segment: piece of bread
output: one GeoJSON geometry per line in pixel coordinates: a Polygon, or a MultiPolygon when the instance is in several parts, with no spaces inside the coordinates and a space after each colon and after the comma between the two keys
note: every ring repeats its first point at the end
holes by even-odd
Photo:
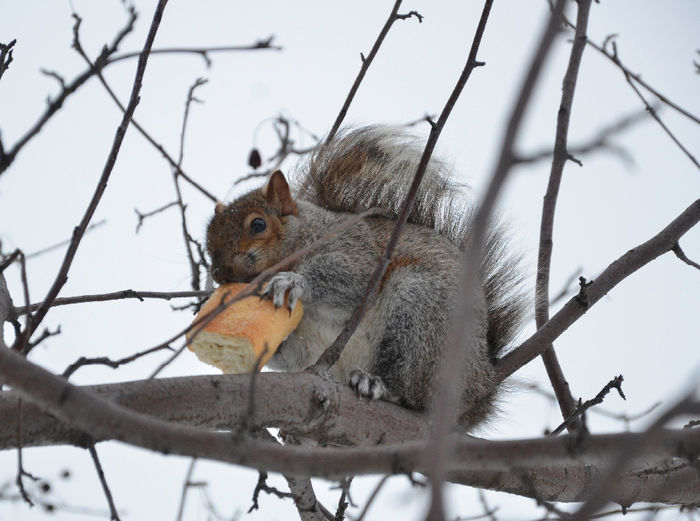
{"type": "MultiPolygon", "coordinates": [[[[255,295],[243,299],[232,304],[210,321],[202,330],[195,334],[199,327],[195,325],[186,336],[189,348],[203,362],[217,367],[225,373],[251,373],[254,369],[259,359],[259,369],[266,364],[282,342],[296,327],[300,321],[303,313],[301,302],[297,302],[291,313],[286,305],[276,310],[270,299],[261,299],[255,295]]],[[[233,283],[218,287],[202,307],[196,318],[195,322],[217,307],[222,301],[227,302],[247,285],[240,283],[233,283]]]]}

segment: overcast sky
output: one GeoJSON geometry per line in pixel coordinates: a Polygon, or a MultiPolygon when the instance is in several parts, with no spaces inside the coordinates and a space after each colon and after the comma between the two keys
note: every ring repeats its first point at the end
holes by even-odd
{"type": "MultiPolygon", "coordinates": [[[[265,157],[274,152],[273,134],[268,118],[283,114],[320,136],[329,129],[360,66],[360,52],[368,54],[393,2],[241,2],[172,0],[166,9],[155,47],[249,44],[272,35],[285,50],[213,55],[210,69],[197,55],[151,56],[135,118],[176,157],[183,109],[189,85],[200,76],[210,80],[196,92],[203,103],[192,106],[182,168],[220,199],[234,197],[233,180],[249,171],[245,160],[254,141],[265,157]]],[[[700,273],[668,253],[625,280],[557,341],[556,348],[575,397],[591,398],[610,378],[623,373],[627,402],[612,394],[605,403],[606,410],[634,414],[671,399],[697,379],[700,359],[700,273]]],[[[625,154],[603,151],[581,156],[583,167],[567,164],[556,213],[551,288],[554,293],[579,269],[589,280],[627,250],[655,235],[700,195],[700,172],[654,121],[646,119],[611,139],[625,154]]],[[[29,253],[68,238],[85,210],[122,115],[94,78],[72,97],[0,178],[0,238],[4,253],[18,247],[29,253]]],[[[175,199],[170,170],[156,150],[131,128],[94,221],[107,221],[84,238],[61,296],[132,289],[168,291],[189,289],[189,269],[174,209],[150,219],[136,235],[136,212],[153,210],[175,199]]],[[[425,18],[396,22],[367,75],[346,119],[347,124],[384,123],[400,124],[440,112],[463,67],[482,3],[444,1],[403,3],[402,13],[416,8],[425,18]]],[[[46,96],[56,94],[58,84],[39,69],[55,70],[69,80],[86,68],[71,47],[72,8],[83,18],[80,41],[93,59],[123,26],[127,18],[121,1],[0,1],[0,42],[17,39],[13,63],[0,81],[0,129],[6,149],[16,142],[44,110],[46,96]]],[[[441,137],[437,152],[453,165],[458,180],[471,186],[475,199],[487,181],[524,68],[549,10],[545,1],[496,0],[478,56],[487,66],[475,70],[441,137]]],[[[692,0],[606,0],[592,7],[589,35],[598,43],[614,32],[622,61],[670,99],[700,115],[699,76],[692,63],[700,60],[700,3],[692,0]]],[[[80,356],[124,356],[159,343],[192,320],[189,313],[172,311],[168,303],[127,301],[55,308],[45,324],[62,332],[33,351],[31,360],[58,373],[80,356]]],[[[123,520],[174,519],[187,459],[159,456],[115,443],[97,445],[123,520]]],[[[570,144],[583,143],[623,117],[643,111],[642,104],[611,62],[588,48],[584,54],[570,128],[570,144]]],[[[541,205],[550,165],[545,161],[514,169],[498,208],[512,229],[513,247],[522,252],[533,287],[541,205]]],[[[24,451],[28,471],[52,480],[67,466],[74,479],[56,482],[51,499],[107,512],[88,452],[65,447],[24,451]]],[[[559,39],[542,77],[517,146],[524,154],[551,147],[570,42],[570,33],[559,39]]],[[[557,408],[536,392],[514,391],[505,397],[500,417],[478,433],[486,438],[534,437],[560,423],[557,408]]],[[[212,499],[223,514],[247,510],[257,475],[252,471],[221,464],[201,463],[194,478],[209,481],[212,499]]],[[[367,518],[419,520],[427,493],[411,489],[405,477],[394,477],[367,518]]],[[[162,359],[155,355],[118,370],[84,367],[71,379],[79,384],[144,379],[162,359]]],[[[28,262],[32,302],[44,297],[62,259],[62,249],[28,262]]],[[[700,156],[700,128],[671,110],[662,109],[661,118],[695,157],[700,156]]],[[[212,203],[187,186],[184,191],[192,234],[202,240],[212,203]]],[[[129,60],[109,67],[104,74],[124,102],[128,97],[137,60],[129,60]]],[[[120,50],[141,50],[155,2],[136,2],[140,19],[120,50]]],[[[482,512],[474,489],[450,488],[454,515],[473,515],[482,512]]],[[[499,519],[515,519],[534,502],[489,492],[489,503],[500,506],[499,519]]],[[[291,519],[292,503],[262,496],[261,511],[243,519],[291,519]]],[[[40,509],[0,502],[0,521],[46,519],[40,509]]],[[[212,371],[186,352],[162,376],[205,374],[212,371]]],[[[517,381],[549,386],[538,359],[517,373],[517,381]]],[[[700,260],[700,228],[684,236],[680,244],[691,259],[700,260]]],[[[0,452],[0,483],[14,479],[16,453],[0,452]]],[[[624,429],[623,424],[592,413],[589,419],[594,433],[624,429]]],[[[353,484],[353,499],[361,506],[379,477],[370,477],[353,484]]],[[[191,493],[186,520],[208,518],[196,491],[191,493]]],[[[23,302],[17,269],[6,270],[15,304],[23,302]]],[[[319,498],[334,510],[338,493],[320,481],[319,498]]],[[[414,126],[417,136],[427,137],[427,124],[414,126]]],[[[84,515],[62,513],[61,520],[85,519],[84,515]]],[[[309,136],[298,134],[300,145],[311,145],[309,136]]],[[[631,425],[642,429],[647,418],[631,425]]]]}

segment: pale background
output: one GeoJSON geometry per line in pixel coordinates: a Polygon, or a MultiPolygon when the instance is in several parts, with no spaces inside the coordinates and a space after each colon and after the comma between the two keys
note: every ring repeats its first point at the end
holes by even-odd
{"type": "MultiPolygon", "coordinates": [[[[184,101],[190,84],[201,75],[210,81],[196,93],[205,103],[192,106],[183,169],[219,197],[233,197],[232,181],[244,173],[255,127],[264,119],[280,114],[294,118],[319,135],[329,129],[360,66],[360,52],[368,53],[393,2],[243,2],[171,0],[156,39],[156,47],[246,44],[273,34],[285,50],[215,55],[210,69],[195,55],[151,56],[135,118],[176,157],[184,101]]],[[[660,401],[667,403],[698,378],[700,323],[700,273],[667,254],[625,280],[555,343],[575,397],[592,398],[611,377],[623,373],[627,403],[611,394],[604,407],[611,411],[637,413],[660,401]]],[[[579,266],[590,279],[627,250],[656,234],[700,195],[700,173],[654,122],[649,119],[614,139],[635,159],[633,166],[606,152],[582,157],[584,167],[567,164],[557,207],[551,289],[554,293],[579,266]]],[[[22,152],[0,179],[0,236],[4,253],[18,247],[28,253],[67,238],[83,213],[100,174],[121,115],[98,81],[92,78],[22,152]]],[[[84,238],[61,296],[127,289],[166,291],[189,289],[189,269],[174,208],[149,220],[137,236],[135,207],[146,212],[174,200],[170,168],[133,128],[128,133],[107,190],[94,218],[108,222],[84,238]]],[[[426,18],[395,23],[349,111],[346,123],[404,123],[441,110],[463,66],[481,9],[481,2],[406,2],[400,12],[416,9],[426,18]]],[[[546,1],[496,0],[478,57],[488,65],[475,70],[440,139],[438,150],[478,195],[486,181],[523,71],[548,10],[546,1]]],[[[692,62],[698,57],[700,4],[691,0],[608,0],[592,7],[589,35],[597,42],[616,32],[622,60],[663,93],[695,114],[700,113],[699,79],[692,62]]],[[[72,21],[69,1],[0,0],[0,42],[17,38],[13,64],[0,81],[0,129],[7,149],[34,123],[58,85],[38,69],[56,70],[69,80],[86,67],[70,46],[72,21]]],[[[159,343],[192,320],[187,312],[173,312],[164,301],[123,301],[52,309],[44,324],[63,331],[34,350],[30,359],[58,373],[80,356],[124,356],[159,343]]],[[[97,445],[122,520],[174,519],[188,459],[155,455],[117,443],[97,445]]],[[[574,145],[642,106],[619,72],[608,60],[589,49],[584,55],[571,121],[570,142],[574,145]]],[[[26,469],[54,483],[49,500],[108,512],[88,452],[66,447],[24,451],[26,469]],[[69,482],[55,479],[64,467],[73,471],[69,482]]],[[[545,161],[515,170],[500,201],[500,209],[512,226],[515,247],[524,252],[533,286],[540,211],[550,165],[545,161]]],[[[561,37],[542,78],[518,145],[525,152],[551,146],[570,43],[561,37]]],[[[506,396],[501,415],[479,434],[493,438],[534,437],[560,423],[558,409],[537,393],[519,391],[506,396]]],[[[258,473],[229,465],[200,462],[194,477],[206,481],[218,511],[227,516],[248,509],[258,473]]],[[[84,47],[93,58],[127,21],[121,2],[72,0],[72,6],[84,19],[81,32],[84,47]]],[[[367,518],[420,520],[427,496],[399,475],[383,491],[367,518]]],[[[163,358],[156,354],[120,369],[82,368],[71,380],[83,384],[145,378],[163,358]]],[[[32,302],[42,299],[53,280],[62,257],[61,249],[28,262],[32,302]]],[[[542,515],[532,501],[489,492],[489,504],[499,506],[498,519],[532,519],[542,515]]],[[[201,240],[213,205],[189,187],[184,188],[191,230],[201,240]]],[[[700,155],[698,127],[667,109],[660,115],[691,152],[700,155]]],[[[291,519],[296,515],[291,502],[261,494],[261,509],[243,519],[291,519]]],[[[136,59],[109,67],[104,74],[125,102],[131,88],[136,59]]],[[[482,513],[475,490],[450,486],[452,516],[482,513]]],[[[121,50],[141,50],[155,2],[136,2],[141,16],[121,50]]],[[[0,521],[46,519],[40,508],[0,502],[0,521]]],[[[165,371],[164,376],[209,373],[209,369],[187,353],[165,371]]],[[[14,479],[16,452],[0,452],[0,484],[14,479]]],[[[516,378],[548,387],[540,361],[519,371],[516,378]]],[[[207,512],[195,490],[190,493],[185,520],[207,520],[207,512]]],[[[350,492],[360,507],[379,477],[357,479],[350,492]]],[[[700,229],[694,229],[680,242],[689,257],[700,260],[700,229]]],[[[589,422],[594,432],[621,430],[624,424],[591,413],[589,422]]],[[[263,124],[256,140],[264,156],[274,152],[271,127],[263,124]]],[[[319,481],[318,498],[334,511],[338,492],[319,481]]],[[[17,269],[5,271],[16,305],[23,303],[17,269]]],[[[86,519],[85,515],[60,512],[60,520],[86,519]]],[[[427,136],[426,124],[413,128],[418,135],[427,136]]],[[[649,416],[631,425],[642,429],[649,416]]]]}

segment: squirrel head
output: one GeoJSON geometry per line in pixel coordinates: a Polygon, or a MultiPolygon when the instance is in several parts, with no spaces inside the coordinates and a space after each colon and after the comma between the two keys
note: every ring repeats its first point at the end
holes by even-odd
{"type": "Polygon", "coordinates": [[[231,282],[249,282],[262,271],[280,261],[290,253],[285,246],[286,225],[290,216],[298,216],[298,209],[291,195],[289,186],[282,172],[277,170],[270,177],[267,184],[240,197],[229,204],[217,203],[214,215],[208,224],[206,246],[212,261],[212,275],[215,281],[220,284],[231,282]]]}

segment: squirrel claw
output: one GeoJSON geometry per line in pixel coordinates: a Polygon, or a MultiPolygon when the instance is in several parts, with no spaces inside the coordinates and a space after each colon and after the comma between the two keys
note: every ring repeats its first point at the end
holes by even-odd
{"type": "Polygon", "coordinates": [[[287,303],[290,313],[304,292],[306,281],[302,275],[292,272],[280,272],[272,277],[262,295],[272,299],[275,309],[283,307],[285,303],[285,297],[288,293],[288,301],[287,303]]]}
{"type": "Polygon", "coordinates": [[[350,386],[358,396],[374,400],[380,399],[389,394],[385,384],[379,376],[368,374],[361,370],[357,369],[350,372],[350,386]]]}

